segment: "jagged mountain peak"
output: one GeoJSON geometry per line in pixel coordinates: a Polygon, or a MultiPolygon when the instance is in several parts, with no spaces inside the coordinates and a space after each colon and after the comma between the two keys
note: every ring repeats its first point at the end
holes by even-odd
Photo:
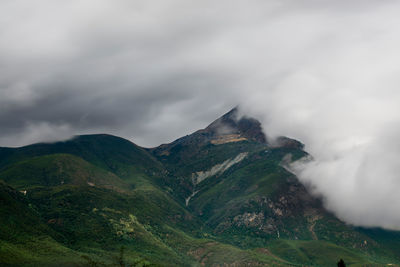
{"type": "Polygon", "coordinates": [[[206,132],[211,133],[214,138],[218,138],[213,142],[221,142],[232,140],[251,140],[256,141],[262,143],[267,143],[266,137],[262,130],[261,123],[256,119],[244,116],[240,116],[238,107],[236,107],[231,110],[213,122],[203,130],[206,132]]]}
{"type": "Polygon", "coordinates": [[[298,149],[303,149],[304,145],[300,142],[296,140],[282,136],[275,139],[270,143],[263,131],[261,124],[258,120],[241,114],[239,107],[235,107],[214,121],[205,128],[180,138],[168,144],[163,144],[157,147],[148,150],[158,156],[168,156],[178,151],[182,152],[183,147],[185,152],[191,155],[197,153],[198,149],[203,146],[208,144],[219,145],[230,143],[249,142],[253,142],[272,147],[284,147],[298,149]]]}
{"type": "Polygon", "coordinates": [[[258,142],[263,144],[267,144],[267,139],[262,129],[261,124],[258,120],[244,116],[239,113],[239,108],[235,107],[214,121],[205,128],[180,138],[168,144],[163,144],[155,148],[149,150],[158,155],[169,155],[172,150],[182,146],[187,147],[191,147],[190,151],[195,151],[194,147],[199,147],[208,144],[218,145],[235,142],[248,141],[258,142]]]}

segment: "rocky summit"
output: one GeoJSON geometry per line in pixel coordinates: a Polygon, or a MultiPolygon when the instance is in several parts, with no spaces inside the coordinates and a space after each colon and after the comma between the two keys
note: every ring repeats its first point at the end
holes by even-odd
{"type": "Polygon", "coordinates": [[[0,265],[5,266],[298,266],[335,266],[341,258],[347,266],[400,266],[400,233],[381,229],[368,229],[348,225],[324,208],[323,200],[313,196],[297,177],[282,165],[309,156],[300,142],[284,136],[270,143],[257,119],[239,115],[238,108],[234,108],[205,128],[166,144],[153,148],[144,148],[122,138],[105,134],[77,136],[70,140],[49,144],[43,143],[17,148],[0,148],[0,265]]]}

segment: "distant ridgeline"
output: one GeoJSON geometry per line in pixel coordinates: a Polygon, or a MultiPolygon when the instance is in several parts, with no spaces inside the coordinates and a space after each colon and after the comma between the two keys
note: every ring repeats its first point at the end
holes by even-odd
{"type": "Polygon", "coordinates": [[[347,266],[400,266],[400,233],[376,229],[366,229],[349,226],[324,209],[320,200],[312,196],[296,177],[280,165],[284,159],[297,160],[307,155],[300,142],[282,136],[273,144],[269,143],[261,128],[261,124],[253,118],[239,117],[235,108],[201,130],[170,143],[149,149],[140,147],[125,139],[105,134],[79,136],[67,141],[48,144],[38,144],[17,148],[0,148],[0,266],[249,266],[336,266],[341,258],[347,266]]]}

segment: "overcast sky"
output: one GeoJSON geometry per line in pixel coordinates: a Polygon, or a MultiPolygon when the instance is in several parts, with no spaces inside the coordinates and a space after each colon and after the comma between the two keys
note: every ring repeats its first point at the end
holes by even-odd
{"type": "Polygon", "coordinates": [[[247,113],[261,120],[268,136],[285,135],[301,140],[315,160],[309,164],[294,164],[293,169],[302,181],[312,185],[315,193],[324,196],[327,207],[349,223],[400,229],[400,113],[400,2],[385,0],[282,0],[210,1],[167,0],[139,1],[73,0],[69,1],[47,0],[30,1],[2,0],[0,6],[0,146],[18,146],[40,141],[51,141],[67,138],[75,134],[104,132],[118,135],[144,146],[153,146],[170,141],[203,127],[238,104],[247,113]]]}

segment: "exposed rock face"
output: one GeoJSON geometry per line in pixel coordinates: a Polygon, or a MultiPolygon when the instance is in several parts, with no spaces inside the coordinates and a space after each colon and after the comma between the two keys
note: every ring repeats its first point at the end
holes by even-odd
{"type": "Polygon", "coordinates": [[[244,159],[245,159],[248,153],[244,152],[245,153],[241,153],[234,158],[233,159],[229,159],[220,164],[218,164],[214,166],[209,170],[205,171],[200,171],[192,174],[192,179],[194,184],[197,184],[210,177],[224,172],[232,166],[238,163],[244,159]]]}
{"type": "Polygon", "coordinates": [[[263,212],[256,213],[254,212],[250,213],[246,212],[244,214],[238,215],[233,218],[233,222],[238,226],[255,227],[261,226],[264,223],[265,217],[263,212]]]}
{"type": "Polygon", "coordinates": [[[237,142],[248,140],[247,138],[243,137],[238,134],[227,134],[225,135],[219,136],[211,140],[211,143],[217,145],[228,143],[237,142]]]}

